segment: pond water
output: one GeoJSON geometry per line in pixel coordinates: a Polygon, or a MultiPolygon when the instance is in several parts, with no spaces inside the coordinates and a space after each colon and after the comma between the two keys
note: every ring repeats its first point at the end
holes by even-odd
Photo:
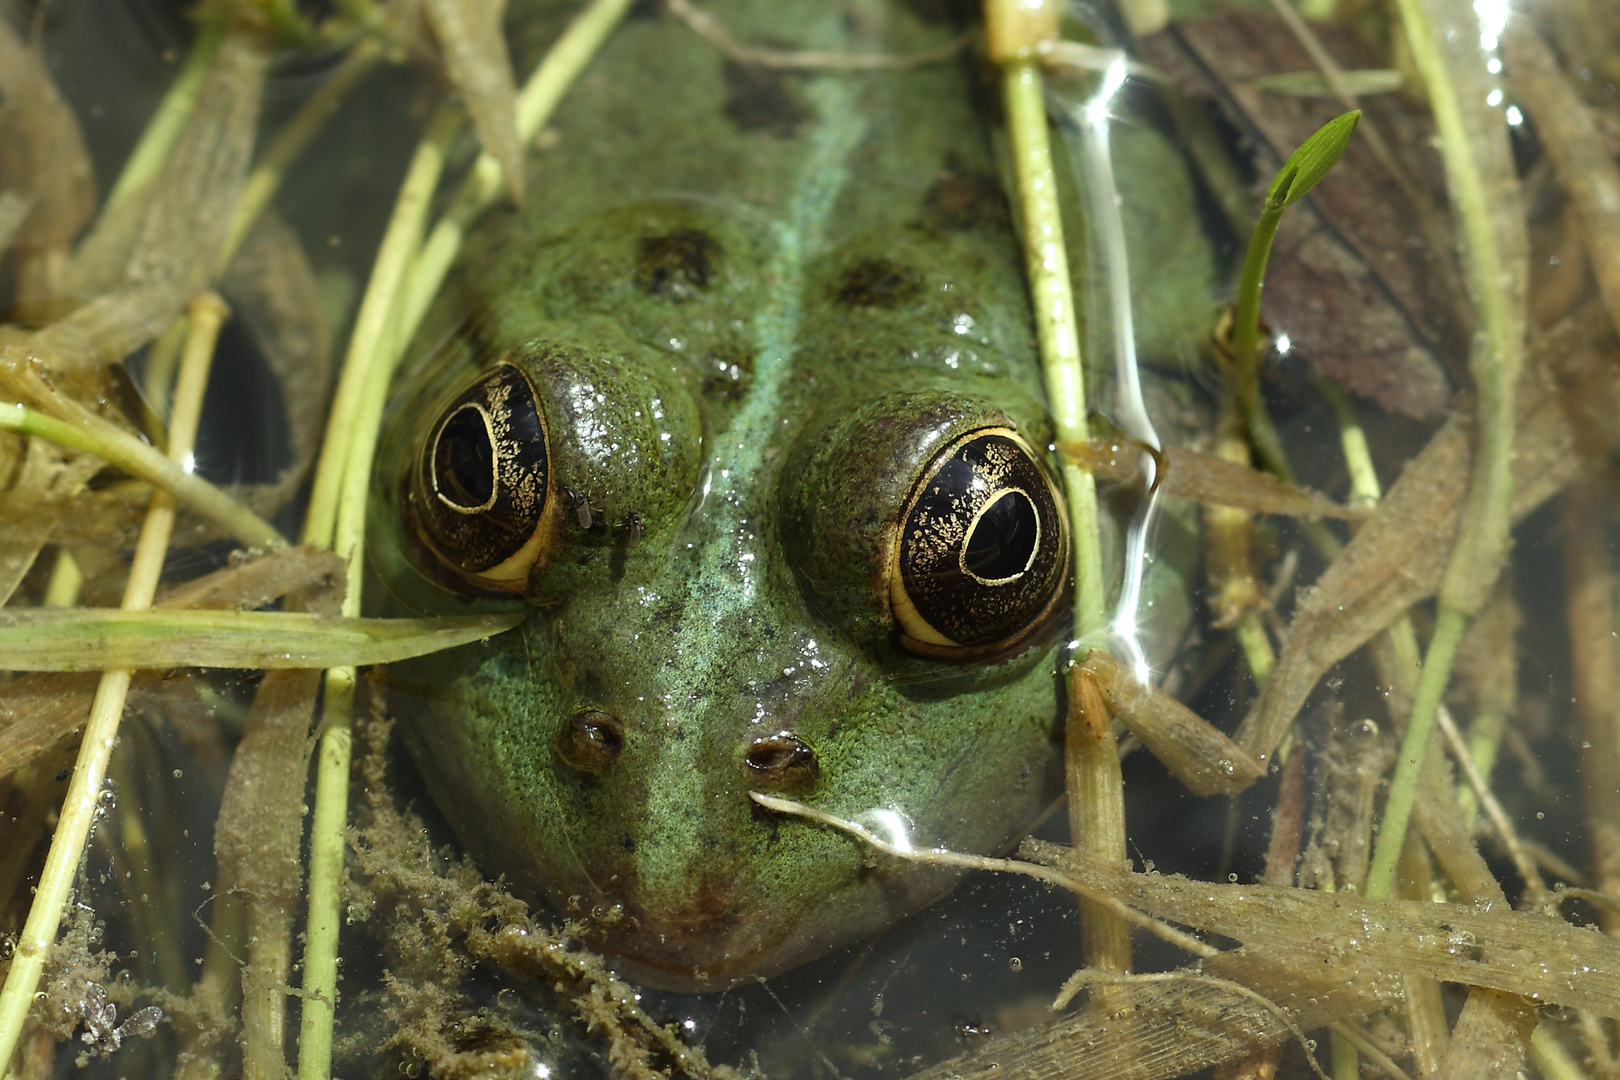
{"type": "Polygon", "coordinates": [[[12,8],[0,48],[0,280],[10,314],[0,340],[1,509],[0,758],[0,1039],[14,1076],[612,1076],[1406,1076],[1492,1067],[1563,1079],[1619,1073],[1620,711],[1612,535],[1620,266],[1620,16],[1595,3],[1125,0],[1050,8],[928,0],[609,2],[422,0],[169,4],[156,0],[57,0],[12,8]],[[173,475],[112,441],[185,439],[189,379],[203,389],[194,442],[173,475]],[[162,567],[151,624],[101,619],[95,609],[152,607],[146,564],[162,567]],[[180,500],[171,535],[152,531],[154,478],[180,500]],[[182,619],[241,608],[275,612],[254,623],[182,619]],[[547,106],[523,82],[537,67],[556,79],[547,106]],[[210,287],[230,314],[209,340],[210,287]],[[113,697],[98,669],[135,670],[113,697]]]}

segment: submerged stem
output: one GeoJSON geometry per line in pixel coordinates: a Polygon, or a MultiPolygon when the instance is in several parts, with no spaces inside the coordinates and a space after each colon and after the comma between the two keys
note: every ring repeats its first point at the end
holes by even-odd
{"type": "Polygon", "coordinates": [[[131,153],[105,202],[102,212],[103,217],[131,198],[157,177],[182,134],[197,104],[203,86],[225,34],[224,20],[209,16],[202,24],[181,68],[131,153]]]}
{"type": "Polygon", "coordinates": [[[287,173],[342,101],[383,57],[383,45],[374,37],[368,36],[354,45],[337,69],[304,101],[293,115],[278,131],[246,178],[236,204],[219,261],[222,273],[280,186],[287,173]]]}
{"type": "MultiPolygon", "coordinates": [[[[506,190],[502,169],[493,155],[482,152],[447,212],[424,242],[424,224],[452,139],[460,129],[461,115],[446,108],[436,115],[413,160],[375,264],[350,345],[321,456],[305,536],[308,542],[329,546],[347,562],[347,586],[341,610],[352,617],[360,612],[367,493],[382,417],[394,369],[455,258],[467,227],[506,190]]],[[[298,1073],[300,1080],[325,1080],[330,1075],[337,978],[339,924],[356,671],[352,666],[327,671],[311,840],[308,910],[298,1073]]],[[[573,21],[522,89],[516,107],[519,142],[527,144],[630,6],[630,0],[597,0],[573,21]]]]}
{"type": "MultiPolygon", "coordinates": [[[[128,668],[103,673],[84,731],[77,760],[43,870],[0,997],[0,1069],[10,1061],[67,904],[91,826],[102,803],[102,791],[132,675],[128,668]]],[[[211,291],[194,299],[188,308],[191,330],[181,363],[170,427],[169,458],[178,463],[191,455],[215,344],[228,309],[211,291]]],[[[163,566],[174,521],[176,502],[167,491],[154,493],[137,545],[121,607],[126,611],[150,608],[163,566]]]]}
{"type": "Polygon", "coordinates": [[[381,244],[355,322],[340,378],[333,398],[302,535],[303,542],[331,548],[345,480],[350,464],[350,448],[368,379],[386,343],[402,283],[420,242],[424,223],[442,171],[450,142],[463,122],[458,111],[446,105],[435,114],[409,166],[381,244]]]}
{"type": "Polygon", "coordinates": [[[97,417],[87,416],[83,425],[63,420],[18,403],[0,403],[0,429],[41,438],[94,455],[154,485],[177,502],[186,505],[249,547],[285,547],[286,541],[272,525],[210,483],[186,469],[184,461],[165,456],[127,432],[97,417]]]}
{"type": "MultiPolygon", "coordinates": [[[[397,324],[400,340],[410,340],[454,261],[469,228],[505,191],[504,175],[497,159],[486,151],[478,159],[427,238],[415,260],[397,324]]],[[[532,141],[587,63],[628,11],[634,0],[593,0],[567,27],[518,94],[516,114],[520,143],[526,145],[532,141]]]]}
{"type": "MultiPolygon", "coordinates": [[[[1037,42],[1057,36],[1057,4],[987,0],[986,13],[992,59],[1002,63],[1003,98],[1016,182],[1022,242],[1049,405],[1058,440],[1083,440],[1088,437],[1084,370],[1051,151],[1041,72],[1034,56],[1037,42]]],[[[1122,781],[1116,741],[1105,717],[1093,721],[1093,731],[1069,733],[1066,762],[1071,828],[1076,846],[1090,855],[1117,865],[1127,858],[1122,781]]],[[[1063,469],[1073,542],[1076,638],[1095,641],[1106,623],[1097,499],[1094,476],[1083,468],[1065,462],[1063,469]]],[[[1116,912],[1090,901],[1081,902],[1086,958],[1091,966],[1114,972],[1128,972],[1132,961],[1129,928],[1116,912]]]]}
{"type": "Polygon", "coordinates": [[[1480,332],[1470,360],[1477,398],[1473,471],[1454,547],[1441,580],[1435,633],[1424,661],[1368,879],[1367,894],[1376,899],[1389,896],[1424,758],[1461,634],[1492,588],[1507,555],[1511,517],[1515,392],[1524,352],[1526,254],[1528,246],[1505,120],[1498,110],[1501,94],[1488,97],[1478,85],[1485,66],[1468,34],[1439,29],[1440,22],[1474,25],[1460,2],[1438,11],[1448,0],[1397,0],[1413,58],[1425,83],[1439,136],[1450,194],[1460,222],[1467,273],[1480,332]]]}

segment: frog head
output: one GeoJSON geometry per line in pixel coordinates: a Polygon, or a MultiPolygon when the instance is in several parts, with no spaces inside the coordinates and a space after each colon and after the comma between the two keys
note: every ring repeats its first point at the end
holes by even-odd
{"type": "Polygon", "coordinates": [[[394,526],[373,558],[394,594],[415,610],[460,611],[515,604],[530,613],[519,631],[395,670],[408,739],[439,804],[486,870],[562,907],[597,912],[602,945],[647,984],[712,990],[776,972],[874,932],[949,890],[955,875],[882,857],[815,823],[765,811],[748,794],[765,791],[856,819],[915,845],[988,851],[1008,841],[1052,794],[1059,707],[1056,646],[1067,630],[1069,539],[1043,405],[1007,362],[1028,349],[1026,321],[999,326],[986,271],[1002,258],[941,236],[886,233],[831,251],[808,269],[792,357],[761,358],[759,316],[771,278],[746,227],[702,208],[660,205],[598,219],[522,261],[513,284],[421,375],[389,426],[379,519],[394,526]]]}

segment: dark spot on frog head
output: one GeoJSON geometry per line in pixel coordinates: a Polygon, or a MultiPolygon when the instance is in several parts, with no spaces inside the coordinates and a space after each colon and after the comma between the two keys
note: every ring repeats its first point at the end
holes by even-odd
{"type": "Polygon", "coordinates": [[[1004,232],[1009,229],[1011,220],[1005,195],[997,178],[991,175],[958,167],[946,167],[924,196],[920,224],[926,229],[936,232],[978,231],[987,232],[1004,232]]]}
{"type": "Polygon", "coordinates": [[[795,136],[810,117],[810,111],[797,100],[782,72],[726,61],[722,70],[728,95],[723,110],[726,117],[731,120],[743,131],[764,133],[784,138],[795,136]]]}
{"type": "Polygon", "coordinates": [[[624,725],[618,718],[597,710],[586,709],[575,713],[563,724],[557,743],[557,752],[564,762],[581,771],[593,773],[602,771],[612,764],[622,752],[624,744],[624,725]]]}
{"type": "Polygon", "coordinates": [[[835,300],[843,306],[854,307],[896,308],[910,300],[920,292],[922,285],[920,273],[884,258],[860,261],[845,271],[834,291],[835,300]]]}
{"type": "Polygon", "coordinates": [[[636,283],[647,294],[667,297],[677,301],[689,299],[710,285],[715,275],[714,261],[720,252],[720,244],[705,232],[690,229],[642,236],[636,271],[636,283]]]}
{"type": "Polygon", "coordinates": [[[811,787],[819,777],[819,764],[815,752],[797,736],[787,732],[754,740],[743,756],[749,786],[770,791],[801,790],[811,787]]]}

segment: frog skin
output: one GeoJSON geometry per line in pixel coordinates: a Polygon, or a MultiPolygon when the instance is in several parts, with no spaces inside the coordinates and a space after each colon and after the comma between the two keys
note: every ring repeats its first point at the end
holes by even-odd
{"type": "MultiPolygon", "coordinates": [[[[533,157],[525,210],[506,210],[477,236],[389,410],[373,499],[370,561],[386,613],[527,612],[514,632],[390,669],[392,707],[436,802],[484,871],[560,908],[602,913],[600,945],[642,983],[677,990],[713,990],[773,974],[871,934],[950,891],[954,873],[872,856],[849,836],[756,806],[748,792],[766,791],[905,835],[915,844],[989,853],[1012,841],[1056,792],[1069,602],[1069,541],[1020,260],[986,127],[992,103],[971,62],[958,59],[894,73],[770,76],[739,70],[675,21],[642,15],[618,30],[552,123],[556,145],[533,157]]],[[[956,31],[899,7],[737,2],[710,6],[737,36],[823,49],[910,52],[939,45],[956,31]]]]}

